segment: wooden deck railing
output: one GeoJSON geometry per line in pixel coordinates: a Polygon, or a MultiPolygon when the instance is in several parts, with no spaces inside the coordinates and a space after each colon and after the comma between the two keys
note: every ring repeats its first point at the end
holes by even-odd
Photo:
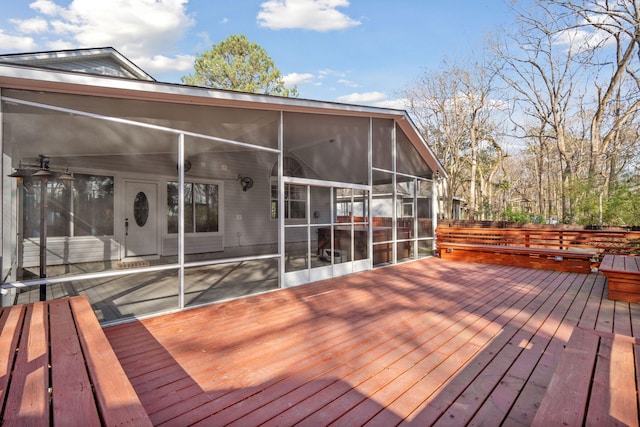
{"type": "Polygon", "coordinates": [[[607,253],[618,254],[631,254],[640,255],[640,231],[580,230],[554,229],[506,228],[481,228],[451,227],[440,224],[436,231],[437,243],[478,244],[568,250],[595,249],[601,254],[607,253]]]}

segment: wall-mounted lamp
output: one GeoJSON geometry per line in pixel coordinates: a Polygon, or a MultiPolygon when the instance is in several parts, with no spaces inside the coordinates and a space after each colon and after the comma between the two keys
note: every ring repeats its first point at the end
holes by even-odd
{"type": "MultiPolygon", "coordinates": [[[[183,165],[184,167],[184,172],[185,174],[190,171],[190,170],[192,166],[192,162],[189,160],[185,160],[183,165]]],[[[179,162],[176,166],[177,169],[179,169],[179,162]]]]}

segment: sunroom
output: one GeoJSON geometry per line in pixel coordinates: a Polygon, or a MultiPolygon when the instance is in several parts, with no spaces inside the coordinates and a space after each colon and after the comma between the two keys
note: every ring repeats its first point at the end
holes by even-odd
{"type": "Polygon", "coordinates": [[[2,173],[2,279],[3,305],[85,293],[104,324],[297,285],[429,256],[433,251],[436,210],[434,181],[445,173],[404,111],[230,92],[6,63],[0,64],[2,173]]]}

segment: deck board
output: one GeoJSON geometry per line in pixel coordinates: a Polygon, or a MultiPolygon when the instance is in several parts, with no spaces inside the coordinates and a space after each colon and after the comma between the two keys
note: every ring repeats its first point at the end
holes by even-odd
{"type": "Polygon", "coordinates": [[[11,375],[12,379],[10,387],[18,389],[22,393],[9,393],[5,405],[3,421],[6,425],[17,425],[27,420],[31,426],[48,426],[50,422],[47,397],[42,391],[49,388],[48,366],[49,362],[46,334],[48,329],[46,307],[43,303],[36,303],[26,308],[25,321],[26,326],[23,330],[18,345],[25,350],[18,352],[16,366],[11,375]]]}
{"type": "Polygon", "coordinates": [[[50,341],[51,353],[52,400],[56,403],[53,407],[53,418],[58,425],[69,425],[100,426],[100,419],[93,395],[92,386],[86,369],[81,347],[76,331],[76,327],[71,312],[68,307],[69,301],[61,299],[49,303],[51,336],[57,338],[50,341]]]}
{"type": "Polygon", "coordinates": [[[584,281],[565,316],[555,333],[553,339],[549,342],[542,355],[515,402],[508,416],[505,420],[506,425],[529,425],[533,421],[539,405],[544,396],[548,379],[552,376],[554,369],[558,363],[559,356],[570,338],[575,325],[580,320],[595,284],[598,276],[592,275],[584,281]]]}
{"type": "Polygon", "coordinates": [[[105,333],[154,425],[349,425],[449,425],[478,424],[529,425],[546,390],[564,348],[576,326],[633,337],[640,329],[640,305],[606,300],[605,278],[600,274],[582,274],[452,261],[431,258],[176,313],[105,328],[105,333]]]}
{"type": "Polygon", "coordinates": [[[617,339],[615,335],[612,339],[601,339],[600,347],[596,358],[604,359],[604,363],[598,363],[594,376],[592,392],[589,402],[589,411],[586,421],[586,425],[607,425],[638,426],[637,400],[632,393],[635,388],[635,379],[627,373],[634,371],[633,344],[617,339]],[[613,385],[610,389],[609,384],[613,385]]]}

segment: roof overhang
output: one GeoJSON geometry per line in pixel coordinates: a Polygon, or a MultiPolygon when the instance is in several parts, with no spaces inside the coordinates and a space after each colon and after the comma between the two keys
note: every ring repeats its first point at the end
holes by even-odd
{"type": "MultiPolygon", "coordinates": [[[[59,65],[72,61],[90,61],[104,59],[110,60],[133,78],[146,81],[155,81],[155,79],[115,49],[111,47],[104,47],[102,48],[76,49],[27,53],[21,53],[0,55],[0,62],[11,63],[17,65],[54,70],[65,70],[59,65]]],[[[96,73],[88,73],[90,74],[99,75],[96,73]]]]}

